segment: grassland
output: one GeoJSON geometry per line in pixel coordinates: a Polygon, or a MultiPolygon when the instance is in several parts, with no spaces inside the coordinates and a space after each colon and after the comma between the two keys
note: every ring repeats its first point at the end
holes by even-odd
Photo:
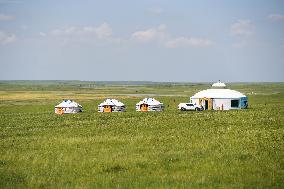
{"type": "Polygon", "coordinates": [[[249,96],[249,109],[238,111],[222,111],[180,112],[176,110],[178,102],[186,102],[191,95],[200,90],[208,88],[210,84],[131,83],[77,82],[79,81],[33,82],[20,81],[16,82],[7,82],[1,81],[0,89],[0,188],[284,188],[284,83],[243,84],[237,83],[231,84],[230,88],[239,90],[249,96]],[[71,98],[83,105],[84,112],[80,114],[59,116],[54,114],[54,105],[66,98],[71,98]],[[166,107],[165,112],[151,112],[145,113],[135,112],[135,104],[145,96],[153,96],[164,103],[166,107]],[[106,97],[115,97],[127,104],[127,112],[121,113],[100,113],[96,112],[98,104],[106,97]]]}

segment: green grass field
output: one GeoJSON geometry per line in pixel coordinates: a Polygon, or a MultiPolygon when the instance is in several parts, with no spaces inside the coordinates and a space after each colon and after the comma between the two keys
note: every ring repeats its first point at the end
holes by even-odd
{"type": "Polygon", "coordinates": [[[238,90],[246,94],[249,98],[249,109],[237,111],[221,111],[181,112],[177,110],[177,105],[181,102],[187,102],[190,96],[199,90],[209,88],[211,84],[131,83],[105,83],[69,81],[46,82],[42,81],[34,82],[20,81],[16,82],[0,81],[0,188],[153,188],[284,188],[284,83],[240,83],[230,84],[229,88],[238,90]],[[164,112],[135,112],[135,104],[144,97],[151,95],[164,103],[166,108],[164,112]],[[54,106],[66,98],[70,98],[83,105],[84,113],[69,115],[54,115],[54,106]],[[103,99],[113,96],[127,105],[127,112],[121,113],[97,113],[97,106],[103,99]]]}

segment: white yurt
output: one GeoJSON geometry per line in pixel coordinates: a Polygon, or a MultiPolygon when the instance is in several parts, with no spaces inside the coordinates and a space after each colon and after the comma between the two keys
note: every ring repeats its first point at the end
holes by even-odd
{"type": "Polygon", "coordinates": [[[144,111],[142,112],[149,111],[161,111],[165,108],[164,107],[163,103],[160,102],[153,98],[146,98],[142,100],[136,104],[136,111],[144,111]]]}
{"type": "Polygon", "coordinates": [[[55,113],[58,114],[64,114],[75,113],[82,112],[82,106],[74,101],[72,100],[63,100],[61,103],[56,106],[55,107],[55,113]]]}
{"type": "Polygon", "coordinates": [[[240,109],[244,109],[248,107],[248,98],[243,94],[237,91],[223,88],[227,85],[220,83],[216,83],[212,85],[212,89],[209,89],[201,91],[197,93],[190,98],[190,103],[201,105],[205,110],[209,109],[210,110],[221,110],[240,109]]]}
{"type": "Polygon", "coordinates": [[[98,112],[124,112],[126,107],[125,106],[123,103],[115,99],[106,99],[105,101],[98,105],[98,112]]]}

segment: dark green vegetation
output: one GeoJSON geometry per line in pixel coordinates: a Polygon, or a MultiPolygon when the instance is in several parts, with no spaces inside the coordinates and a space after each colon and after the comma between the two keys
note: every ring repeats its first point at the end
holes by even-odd
{"type": "Polygon", "coordinates": [[[199,90],[209,88],[208,84],[191,84],[123,83],[65,82],[61,81],[53,82],[26,82],[0,82],[0,188],[284,188],[284,83],[248,84],[231,84],[230,88],[239,90],[249,96],[250,109],[238,111],[221,111],[185,112],[177,111],[178,102],[186,102],[190,96],[199,90]],[[166,108],[164,112],[151,112],[147,113],[135,112],[135,104],[149,93],[164,103],[166,108]],[[59,116],[54,114],[54,106],[65,98],[72,98],[84,106],[84,112],[80,114],[59,116]],[[127,105],[127,112],[121,113],[96,113],[97,105],[106,97],[115,97],[127,105]]]}

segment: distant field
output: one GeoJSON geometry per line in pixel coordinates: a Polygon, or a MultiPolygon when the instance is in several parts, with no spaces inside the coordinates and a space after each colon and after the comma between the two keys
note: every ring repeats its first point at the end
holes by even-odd
{"type": "Polygon", "coordinates": [[[236,83],[228,84],[229,88],[238,90],[249,96],[249,109],[237,111],[178,112],[177,107],[178,103],[188,101],[189,97],[199,90],[209,88],[211,84],[134,82],[113,82],[47,81],[0,81],[0,188],[154,188],[284,188],[284,83],[236,83]],[[135,105],[138,101],[147,96],[154,97],[165,104],[165,112],[151,112],[145,113],[135,112],[135,105]],[[104,99],[110,97],[119,99],[127,105],[127,112],[121,113],[97,113],[97,105],[104,99]],[[54,115],[54,106],[63,100],[70,98],[83,105],[83,113],[72,115],[54,115]]]}

